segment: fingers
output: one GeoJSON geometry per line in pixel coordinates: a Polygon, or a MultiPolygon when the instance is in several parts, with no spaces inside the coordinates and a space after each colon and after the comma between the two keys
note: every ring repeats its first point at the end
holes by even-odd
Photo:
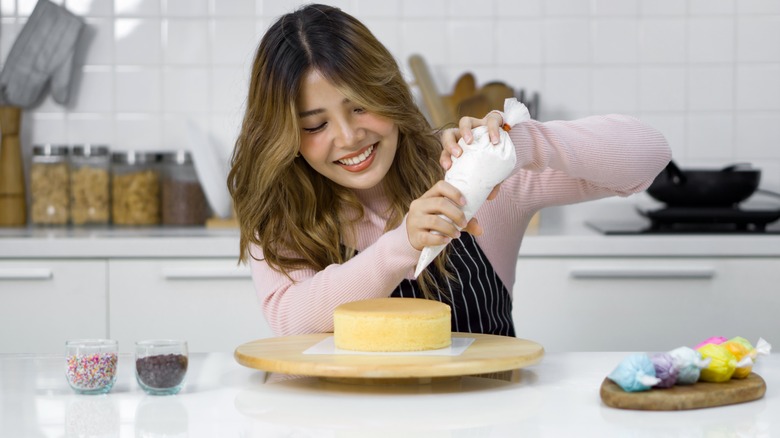
{"type": "Polygon", "coordinates": [[[451,157],[453,156],[457,157],[461,155],[462,151],[460,147],[457,143],[459,134],[459,130],[456,128],[453,128],[442,131],[441,138],[443,149],[440,156],[440,164],[444,170],[448,170],[452,165],[452,161],[451,157]]]}
{"type": "Polygon", "coordinates": [[[411,203],[406,223],[408,237],[410,242],[415,249],[420,250],[426,246],[432,246],[446,244],[454,238],[460,237],[460,230],[468,225],[460,206],[465,205],[465,199],[455,187],[448,183],[441,181],[422,196],[411,203]]]}
{"type": "Polygon", "coordinates": [[[503,123],[503,118],[499,112],[494,111],[489,113],[485,117],[485,123],[488,128],[489,137],[493,145],[500,143],[500,131],[502,127],[503,123]]]}
{"type": "Polygon", "coordinates": [[[462,230],[474,236],[478,236],[482,235],[484,231],[476,218],[472,218],[468,223],[468,225],[462,230]]]}
{"type": "Polygon", "coordinates": [[[459,131],[461,136],[464,140],[466,144],[471,144],[473,138],[471,130],[476,127],[484,125],[484,120],[471,117],[462,117],[459,121],[459,131]]]}

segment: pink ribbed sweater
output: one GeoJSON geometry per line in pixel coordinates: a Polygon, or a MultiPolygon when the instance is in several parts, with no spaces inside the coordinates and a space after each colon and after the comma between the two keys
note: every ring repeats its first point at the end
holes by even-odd
{"type": "MultiPolygon", "coordinates": [[[[516,148],[517,165],[513,174],[503,183],[498,198],[483,205],[476,215],[485,232],[475,239],[509,292],[513,289],[517,259],[525,229],[533,214],[544,207],[574,203],[616,195],[625,196],[645,190],[670,159],[670,149],[660,133],[632,117],[617,115],[595,116],[573,121],[524,122],[513,127],[509,133],[516,148]]],[[[365,216],[358,226],[358,255],[344,264],[330,266],[319,272],[306,269],[293,272],[294,283],[262,261],[251,260],[250,264],[255,287],[268,323],[276,335],[285,335],[333,331],[332,312],[338,304],[356,300],[388,296],[404,278],[411,278],[420,253],[408,241],[405,222],[387,233],[383,232],[386,220],[383,215],[387,202],[381,189],[355,191],[365,208],[365,216]]],[[[255,257],[262,258],[262,250],[255,246],[251,250],[255,257]]]]}

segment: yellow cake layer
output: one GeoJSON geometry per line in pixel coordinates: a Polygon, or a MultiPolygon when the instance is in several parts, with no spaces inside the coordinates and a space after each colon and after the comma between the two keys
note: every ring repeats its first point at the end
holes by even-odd
{"type": "Polygon", "coordinates": [[[337,348],[349,350],[381,352],[416,351],[444,348],[451,344],[451,313],[450,306],[437,301],[409,298],[379,298],[346,303],[337,307],[334,312],[334,340],[337,348]]]}

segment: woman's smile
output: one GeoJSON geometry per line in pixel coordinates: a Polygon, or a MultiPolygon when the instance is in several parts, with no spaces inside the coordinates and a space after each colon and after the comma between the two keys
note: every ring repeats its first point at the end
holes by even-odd
{"type": "Polygon", "coordinates": [[[346,170],[353,172],[359,172],[370,166],[375,156],[375,150],[377,149],[378,143],[370,145],[357,153],[350,155],[335,161],[346,170]]]}

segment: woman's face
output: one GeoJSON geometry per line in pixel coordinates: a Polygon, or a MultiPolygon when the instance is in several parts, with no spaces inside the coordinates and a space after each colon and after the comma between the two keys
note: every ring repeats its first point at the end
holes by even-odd
{"type": "Polygon", "coordinates": [[[343,94],[316,71],[312,70],[304,77],[297,103],[301,133],[300,153],[305,160],[318,172],[334,182],[347,188],[362,189],[371,188],[381,182],[392,164],[398,144],[398,128],[391,120],[366,111],[355,103],[348,100],[343,94]]]}

